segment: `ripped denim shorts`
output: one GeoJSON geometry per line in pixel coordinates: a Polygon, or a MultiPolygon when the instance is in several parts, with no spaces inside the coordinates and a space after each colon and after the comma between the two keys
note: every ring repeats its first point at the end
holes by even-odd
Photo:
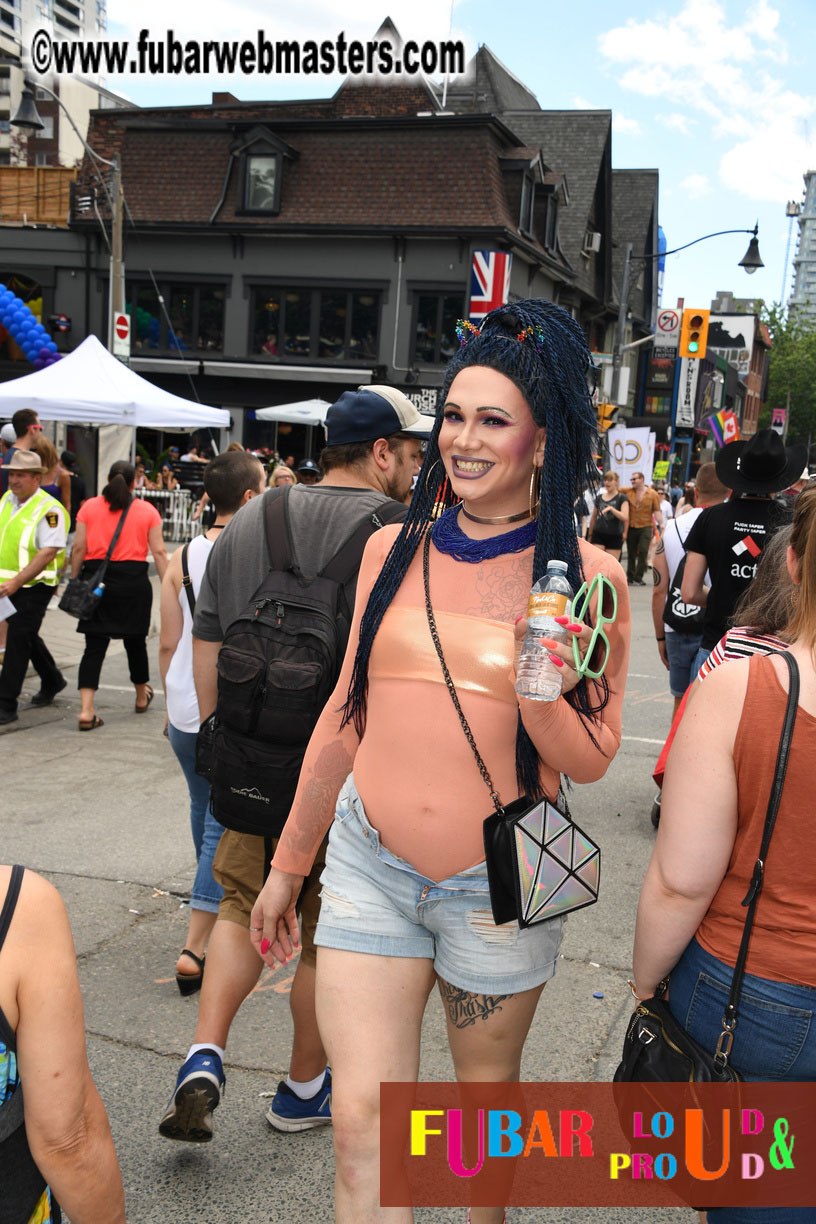
{"type": "Polygon", "coordinates": [[[481,994],[515,994],[541,985],[554,975],[565,920],[556,918],[522,931],[515,922],[496,926],[492,917],[484,862],[438,883],[426,878],[381,845],[377,831],[370,825],[351,774],[339,795],[335,819],[330,832],[322,883],[321,908],[315,939],[315,945],[375,955],[431,959],[438,976],[459,989],[481,994]]]}

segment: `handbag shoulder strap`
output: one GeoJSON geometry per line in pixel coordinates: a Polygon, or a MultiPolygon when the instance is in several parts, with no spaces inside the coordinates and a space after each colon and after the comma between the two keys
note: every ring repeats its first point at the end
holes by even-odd
{"type": "Polygon", "coordinates": [[[182,586],[185,591],[190,611],[191,617],[194,617],[196,601],[195,595],[193,590],[192,579],[189,570],[187,560],[188,553],[191,541],[188,541],[183,547],[181,555],[182,576],[182,586]]]}
{"type": "Polygon", "coordinates": [[[462,710],[455,688],[444,658],[430,598],[429,571],[429,557],[431,533],[429,527],[426,531],[423,547],[423,575],[426,613],[433,643],[441,666],[447,689],[457,713],[465,735],[476,760],[477,765],[499,815],[503,815],[504,809],[489,773],[478,750],[471,730],[462,710]]]}
{"type": "Polygon", "coordinates": [[[729,998],[723,1018],[724,1031],[717,1046],[717,1054],[724,1053],[727,1058],[731,1042],[725,1040],[726,1036],[731,1037],[736,1021],[737,1008],[744,978],[749,944],[757,904],[763,883],[765,864],[783,790],[799,698],[800,680],[798,665],[794,657],[787,651],[780,655],[786,662],[789,672],[789,689],[785,714],[778,747],[774,778],[768,804],[759,855],[756,861],[749,889],[741,904],[747,908],[741,941],[733,976],[729,998]]]}
{"type": "Polygon", "coordinates": [[[132,504],[132,498],[124,508],[117,524],[105,556],[104,561],[106,564],[110,559],[114,551],[122,530],[130,508],[132,504]]]}

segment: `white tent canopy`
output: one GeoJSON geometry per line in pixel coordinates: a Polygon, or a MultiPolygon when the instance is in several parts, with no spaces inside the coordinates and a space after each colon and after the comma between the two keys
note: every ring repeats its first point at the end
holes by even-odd
{"type": "Polygon", "coordinates": [[[208,407],[166,392],[135,373],[107,351],[95,336],[90,335],[73,352],[46,368],[0,384],[0,416],[11,417],[16,410],[25,407],[34,409],[42,420],[96,424],[116,424],[134,427],[194,429],[202,426],[229,427],[230,415],[227,410],[208,407]]]}
{"type": "Polygon", "coordinates": [[[305,400],[256,410],[256,418],[266,421],[272,421],[308,425],[312,426],[325,424],[327,410],[331,407],[330,403],[320,398],[305,400]]]}

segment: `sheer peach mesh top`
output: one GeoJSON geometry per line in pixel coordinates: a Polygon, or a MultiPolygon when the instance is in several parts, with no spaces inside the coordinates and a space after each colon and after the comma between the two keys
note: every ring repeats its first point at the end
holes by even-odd
{"type": "MultiPolygon", "coordinates": [[[[352,769],[367,815],[385,846],[430,880],[440,881],[483,860],[482,824],[493,805],[448,693],[428,628],[424,603],[421,548],[416,554],[382,622],[371,651],[366,727],[361,740],[351,725],[340,726],[358,641],[359,623],[372,586],[400,528],[386,526],[370,539],[361,566],[351,638],[339,681],[317,725],[306,755],[294,803],[273,861],[282,870],[305,875],[332,819],[341,783],[352,769]]],[[[578,783],[602,778],[619,746],[630,631],[628,590],[621,566],[602,551],[579,540],[586,580],[601,572],[614,583],[618,596],[618,618],[608,630],[612,653],[606,672],[611,699],[592,725],[594,744],[582,719],[564,698],[549,703],[518,700],[514,691],[514,624],[524,614],[531,582],[532,549],[474,564],[459,562],[431,547],[429,565],[431,597],[445,658],[477,746],[503,802],[519,797],[514,765],[518,711],[541,759],[541,781],[546,794],[555,796],[562,772],[578,783]]]]}

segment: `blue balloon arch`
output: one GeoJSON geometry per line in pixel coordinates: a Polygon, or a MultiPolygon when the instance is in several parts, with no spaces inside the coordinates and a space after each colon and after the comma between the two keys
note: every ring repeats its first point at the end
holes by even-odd
{"type": "Polygon", "coordinates": [[[60,359],[56,344],[28,306],[7,286],[0,284],[0,322],[31,363],[35,369],[42,369],[60,359]]]}

